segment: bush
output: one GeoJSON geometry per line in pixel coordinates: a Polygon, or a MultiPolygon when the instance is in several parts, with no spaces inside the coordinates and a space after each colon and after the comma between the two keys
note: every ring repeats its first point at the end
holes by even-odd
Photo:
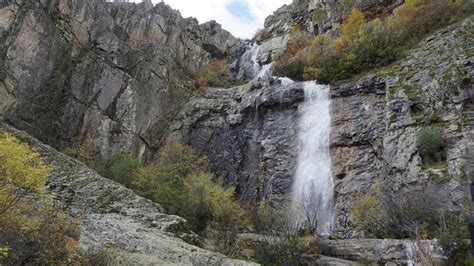
{"type": "Polygon", "coordinates": [[[131,155],[126,153],[118,154],[113,156],[108,160],[106,161],[104,169],[99,173],[105,177],[106,177],[122,184],[130,188],[131,183],[135,180],[138,169],[143,165],[140,160],[136,159],[131,155]]]}
{"type": "Polygon", "coordinates": [[[258,227],[261,232],[269,234],[261,239],[255,249],[255,253],[256,261],[264,265],[297,265],[304,264],[302,260],[304,254],[309,254],[314,255],[319,253],[319,249],[317,246],[316,239],[310,230],[309,226],[305,226],[303,230],[296,230],[294,223],[294,215],[295,211],[291,204],[284,204],[279,207],[272,207],[262,202],[259,206],[258,213],[259,221],[263,223],[258,227]]]}
{"type": "Polygon", "coordinates": [[[369,236],[381,238],[395,238],[399,239],[408,238],[432,238],[439,222],[438,212],[441,207],[438,190],[434,187],[430,186],[423,190],[409,193],[395,192],[387,184],[375,191],[374,195],[367,196],[363,195],[357,195],[350,205],[355,227],[369,236]]]}
{"type": "Polygon", "coordinates": [[[470,243],[466,241],[469,237],[469,235],[465,221],[463,221],[456,216],[442,215],[442,221],[436,234],[437,240],[438,238],[440,244],[443,249],[445,255],[448,259],[447,265],[473,265],[474,259],[471,254],[471,247],[470,243]]]}
{"type": "Polygon", "coordinates": [[[77,260],[79,255],[78,250],[79,227],[77,223],[71,223],[65,215],[56,207],[37,207],[40,211],[34,210],[23,211],[22,221],[28,221],[28,226],[24,227],[25,223],[20,224],[16,224],[11,221],[2,220],[2,233],[0,233],[0,238],[8,243],[9,251],[9,255],[3,260],[7,264],[28,264],[39,265],[60,264],[77,260]]]}
{"type": "Polygon", "coordinates": [[[198,75],[196,79],[196,84],[198,89],[202,92],[206,90],[209,86],[214,87],[230,87],[239,83],[231,80],[231,75],[229,63],[226,59],[214,59],[207,67],[207,68],[198,75]]]}
{"type": "Polygon", "coordinates": [[[41,195],[50,171],[49,167],[44,165],[39,155],[12,135],[5,133],[0,133],[0,181],[1,185],[0,190],[0,262],[8,265],[25,264],[57,264],[73,260],[77,254],[77,247],[78,229],[77,225],[68,221],[58,208],[44,207],[38,207],[39,203],[44,203],[41,199],[41,195]],[[32,200],[39,198],[39,202],[32,200]]]}
{"type": "Polygon", "coordinates": [[[426,127],[421,129],[418,134],[418,144],[419,152],[424,164],[430,164],[438,162],[443,160],[445,156],[444,153],[444,141],[441,129],[437,127],[429,126],[431,127],[426,127]]]}
{"type": "Polygon", "coordinates": [[[213,177],[207,170],[207,159],[196,155],[190,147],[177,143],[171,143],[162,150],[152,165],[141,167],[138,171],[136,180],[132,183],[132,187],[138,191],[138,193],[159,203],[170,213],[179,215],[186,219],[196,232],[203,232],[213,221],[222,229],[228,229],[234,227],[242,217],[243,214],[238,203],[233,197],[234,192],[232,188],[225,189],[222,185],[213,181],[213,177]]]}
{"type": "Polygon", "coordinates": [[[86,139],[82,144],[64,149],[64,153],[71,157],[76,159],[87,165],[89,167],[99,172],[104,169],[103,168],[103,164],[98,158],[97,153],[94,148],[93,145],[92,141],[90,139],[86,139]]]}

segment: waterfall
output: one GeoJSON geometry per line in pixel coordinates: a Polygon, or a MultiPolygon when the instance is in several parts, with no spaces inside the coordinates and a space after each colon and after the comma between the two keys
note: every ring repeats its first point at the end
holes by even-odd
{"type": "Polygon", "coordinates": [[[239,63],[240,67],[240,71],[243,71],[243,76],[248,79],[262,78],[268,74],[271,70],[273,63],[263,64],[261,56],[261,46],[256,43],[246,43],[246,50],[240,58],[239,63]]]}
{"type": "Polygon", "coordinates": [[[319,85],[315,82],[304,82],[305,100],[301,107],[301,117],[299,123],[299,150],[296,174],[293,189],[293,209],[297,210],[298,214],[295,219],[295,227],[300,228],[307,220],[316,228],[319,235],[329,235],[331,231],[333,222],[333,196],[334,186],[331,171],[331,161],[329,145],[330,139],[330,89],[328,85],[319,85]]]}

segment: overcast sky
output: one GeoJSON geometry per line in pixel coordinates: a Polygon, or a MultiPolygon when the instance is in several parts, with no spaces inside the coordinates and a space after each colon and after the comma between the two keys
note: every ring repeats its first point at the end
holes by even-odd
{"type": "MultiPolygon", "coordinates": [[[[271,14],[282,5],[291,3],[293,0],[165,0],[165,3],[180,11],[183,17],[195,17],[202,23],[215,19],[218,23],[222,24],[223,28],[231,32],[235,36],[243,38],[251,38],[257,30],[263,28],[263,24],[266,17],[271,14]]],[[[153,0],[154,4],[160,2],[160,0],[153,0]]]]}

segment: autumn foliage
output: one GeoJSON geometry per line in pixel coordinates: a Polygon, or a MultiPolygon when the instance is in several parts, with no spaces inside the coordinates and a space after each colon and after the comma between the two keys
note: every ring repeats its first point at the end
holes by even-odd
{"type": "MultiPolygon", "coordinates": [[[[384,13],[378,18],[373,19],[370,14],[366,14],[355,8],[343,21],[339,36],[333,37],[326,35],[315,36],[308,46],[304,47],[304,57],[299,53],[289,58],[283,57],[276,70],[278,75],[301,79],[311,80],[316,79],[326,82],[334,82],[344,80],[365,71],[390,64],[399,58],[423,37],[434,30],[457,21],[472,12],[472,4],[460,0],[456,1],[440,0],[409,0],[394,10],[392,14],[384,13]]],[[[284,55],[293,53],[294,48],[292,42],[290,42],[284,55]]]]}
{"type": "Polygon", "coordinates": [[[43,163],[38,153],[32,150],[25,144],[9,133],[0,133],[0,264],[13,265],[28,264],[41,265],[56,264],[76,258],[78,248],[76,239],[78,235],[77,225],[70,222],[58,208],[49,207],[42,197],[44,186],[51,169],[43,163]]]}
{"type": "Polygon", "coordinates": [[[206,89],[210,86],[213,87],[225,87],[229,86],[230,82],[230,67],[227,59],[214,59],[207,67],[204,71],[200,73],[196,79],[196,83],[199,90],[202,91],[206,89]]]}

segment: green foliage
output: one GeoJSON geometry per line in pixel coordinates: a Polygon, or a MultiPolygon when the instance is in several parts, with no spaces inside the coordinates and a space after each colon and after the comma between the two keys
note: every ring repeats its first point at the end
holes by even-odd
{"type": "Polygon", "coordinates": [[[140,194],[161,204],[165,209],[171,213],[179,215],[187,219],[194,231],[201,232],[209,226],[211,222],[214,222],[220,227],[228,229],[233,227],[239,222],[243,215],[242,211],[238,203],[233,197],[234,192],[232,188],[226,189],[221,185],[213,181],[213,177],[207,170],[207,159],[196,155],[190,147],[177,143],[171,143],[162,150],[158,156],[154,164],[147,166],[141,167],[138,171],[136,180],[132,183],[132,187],[137,190],[140,194]]]}
{"type": "Polygon", "coordinates": [[[333,82],[343,80],[370,69],[387,65],[395,61],[407,50],[427,34],[438,28],[452,23],[472,12],[472,3],[460,1],[455,2],[443,0],[410,0],[395,10],[394,14],[368,21],[365,14],[354,8],[349,16],[344,19],[339,37],[330,37],[325,35],[315,36],[309,46],[298,47],[299,54],[294,52],[295,45],[290,41],[280,63],[276,64],[276,74],[298,79],[302,77],[307,80],[316,79],[327,82],[333,82]]]}
{"type": "Polygon", "coordinates": [[[435,231],[435,227],[438,223],[438,210],[440,209],[439,192],[435,187],[430,186],[421,191],[418,191],[408,194],[392,191],[387,184],[382,187],[375,190],[373,195],[357,195],[351,203],[351,210],[354,224],[357,229],[365,233],[369,236],[381,238],[395,238],[399,239],[408,238],[427,238],[432,237],[435,231]]]}
{"type": "Polygon", "coordinates": [[[308,254],[315,255],[319,253],[319,249],[315,238],[311,231],[309,223],[300,230],[295,230],[293,223],[294,215],[295,211],[292,205],[286,204],[276,208],[264,203],[260,203],[258,210],[258,221],[262,223],[257,228],[261,232],[271,235],[263,238],[255,248],[255,257],[257,262],[263,265],[301,265],[302,254],[308,254]]]}
{"type": "Polygon", "coordinates": [[[379,204],[377,196],[370,195],[358,194],[351,202],[351,207],[352,215],[354,218],[354,225],[356,229],[363,232],[366,232],[370,235],[374,236],[379,234],[379,230],[381,226],[381,217],[382,219],[381,211],[381,207],[379,204]]]}
{"type": "Polygon", "coordinates": [[[465,241],[469,238],[466,222],[461,220],[456,216],[448,216],[442,215],[442,221],[436,234],[436,237],[439,241],[444,253],[448,259],[448,265],[472,265],[473,259],[474,259],[471,255],[471,248],[470,243],[465,241]]]}
{"type": "Polygon", "coordinates": [[[308,43],[308,37],[299,27],[295,26],[292,30],[290,39],[285,50],[282,54],[278,56],[273,65],[275,74],[279,76],[285,77],[290,77],[297,80],[303,80],[303,74],[304,68],[306,64],[306,59],[304,54],[304,50],[308,43]]]}
{"type": "Polygon", "coordinates": [[[136,159],[131,155],[127,153],[118,154],[111,157],[106,163],[103,171],[99,173],[105,177],[106,177],[122,184],[130,188],[131,183],[135,180],[136,174],[139,168],[143,165],[140,160],[136,159]]]}
{"type": "Polygon", "coordinates": [[[262,242],[260,245],[255,248],[255,261],[263,265],[299,265],[304,249],[300,244],[298,236],[295,234],[285,236],[276,238],[272,238],[262,242]]]}
{"type": "Polygon", "coordinates": [[[79,228],[76,223],[72,223],[62,214],[58,208],[40,207],[35,209],[31,208],[22,210],[22,222],[21,224],[16,221],[2,219],[0,229],[0,244],[5,243],[8,247],[8,255],[1,261],[8,265],[13,264],[22,264],[45,265],[61,263],[77,259],[78,253],[78,245],[77,240],[79,236],[79,228]],[[25,221],[29,224],[25,227],[25,221]]]}
{"type": "Polygon", "coordinates": [[[425,127],[420,130],[418,134],[418,146],[420,154],[425,164],[430,164],[438,162],[444,159],[444,141],[441,129],[437,127],[431,126],[429,127],[425,127]]]}
{"type": "Polygon", "coordinates": [[[74,158],[100,173],[103,173],[107,162],[99,156],[99,152],[95,149],[91,139],[86,138],[81,144],[73,147],[70,147],[64,150],[64,153],[73,158],[74,158]]]}
{"type": "Polygon", "coordinates": [[[78,234],[77,225],[69,222],[57,208],[43,207],[38,207],[38,202],[31,200],[36,199],[42,200],[41,195],[51,169],[44,165],[39,155],[12,135],[5,133],[0,133],[0,257],[0,263],[10,264],[38,264],[43,265],[60,263],[73,259],[77,254],[77,242],[78,234]]]}
{"type": "Polygon", "coordinates": [[[205,172],[207,167],[207,159],[199,156],[195,155],[192,149],[184,145],[177,143],[171,143],[161,150],[153,164],[142,167],[138,169],[137,176],[132,185],[140,194],[159,203],[169,212],[174,214],[178,214],[183,212],[185,208],[186,198],[189,195],[185,193],[185,180],[194,173],[205,172]]]}

